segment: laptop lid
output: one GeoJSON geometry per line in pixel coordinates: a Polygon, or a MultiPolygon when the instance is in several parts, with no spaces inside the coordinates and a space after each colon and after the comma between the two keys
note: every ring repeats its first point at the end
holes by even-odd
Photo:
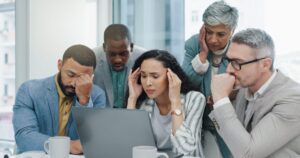
{"type": "Polygon", "coordinates": [[[110,108],[90,108],[74,107],[72,113],[76,123],[77,129],[83,148],[84,154],[86,158],[97,158],[101,157],[106,158],[132,158],[132,147],[140,145],[148,145],[155,146],[155,142],[151,124],[149,114],[148,112],[140,110],[114,109],[110,108]]]}

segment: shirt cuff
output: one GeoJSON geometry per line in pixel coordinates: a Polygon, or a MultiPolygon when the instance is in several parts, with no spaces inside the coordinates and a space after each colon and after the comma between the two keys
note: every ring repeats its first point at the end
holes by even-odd
{"type": "Polygon", "coordinates": [[[82,107],[93,107],[93,103],[91,97],[89,98],[89,102],[84,105],[80,104],[77,97],[76,97],[75,101],[76,99],[75,106],[82,107]]]}
{"type": "Polygon", "coordinates": [[[203,74],[208,70],[209,64],[208,60],[204,61],[206,62],[204,63],[203,64],[199,58],[199,54],[197,55],[196,55],[192,61],[191,61],[193,69],[199,74],[203,74]]]}
{"type": "Polygon", "coordinates": [[[229,97],[225,97],[223,98],[218,101],[213,105],[214,109],[218,108],[227,104],[230,103],[229,97]]]}

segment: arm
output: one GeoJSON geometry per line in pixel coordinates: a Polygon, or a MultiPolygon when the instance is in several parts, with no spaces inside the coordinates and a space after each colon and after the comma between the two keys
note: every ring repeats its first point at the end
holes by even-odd
{"type": "Polygon", "coordinates": [[[281,105],[276,105],[271,112],[270,112],[260,120],[258,124],[254,127],[250,133],[247,132],[245,128],[242,124],[238,119],[233,107],[230,103],[215,109],[210,116],[211,118],[216,120],[219,126],[218,132],[222,137],[230,149],[234,157],[245,157],[249,158],[266,157],[275,152],[282,147],[295,138],[299,135],[300,128],[299,103],[299,98],[297,102],[292,102],[288,101],[277,103],[281,105]]]}
{"type": "Polygon", "coordinates": [[[18,147],[18,152],[22,153],[21,152],[33,150],[44,150],[43,146],[45,141],[49,138],[49,136],[41,133],[39,131],[39,127],[37,118],[36,113],[34,107],[33,99],[30,95],[29,88],[30,90],[29,84],[24,83],[21,87],[20,87],[18,92],[17,92],[15,104],[13,107],[13,123],[15,135],[15,139],[18,147]]]}
{"type": "Polygon", "coordinates": [[[209,62],[207,60],[208,53],[208,49],[205,42],[205,29],[202,27],[200,32],[201,33],[193,36],[185,42],[185,54],[183,62],[182,67],[185,72],[190,78],[192,82],[199,86],[203,79],[203,77],[207,72],[209,66],[209,62]]]}
{"type": "Polygon", "coordinates": [[[93,85],[93,88],[91,93],[91,97],[89,98],[89,102],[83,105],[77,100],[79,99],[75,99],[75,106],[93,107],[105,107],[106,105],[106,99],[104,91],[96,85],[93,85]]]}
{"type": "MultiPolygon", "coordinates": [[[[300,99],[299,92],[292,90],[291,92],[287,91],[283,94],[280,95],[280,100],[274,101],[272,110],[264,115],[252,129],[251,132],[248,132],[238,118],[233,106],[229,101],[228,97],[234,86],[235,78],[228,74],[221,74],[213,76],[212,80],[212,91],[214,102],[214,110],[211,112],[210,117],[215,124],[218,132],[228,146],[235,158],[236,157],[244,157],[248,158],[267,157],[284,146],[299,135],[300,127],[300,115],[299,113],[300,109],[299,105],[300,99]]],[[[267,95],[263,97],[270,101],[267,95]]],[[[277,99],[279,96],[272,96],[277,99]]]]}
{"type": "MultiPolygon", "coordinates": [[[[201,93],[197,92],[190,92],[186,95],[186,99],[184,105],[184,120],[180,127],[177,130],[174,136],[172,135],[171,134],[171,139],[172,143],[178,152],[187,155],[191,155],[196,151],[199,146],[199,143],[201,147],[201,139],[199,136],[199,132],[201,132],[202,120],[202,116],[204,111],[205,103],[205,98],[201,93]]],[[[203,155],[202,151],[200,148],[200,155],[203,155]]]]}
{"type": "Polygon", "coordinates": [[[131,70],[128,76],[128,81],[129,93],[129,97],[127,103],[127,109],[135,109],[136,107],[136,103],[139,96],[141,95],[142,91],[142,87],[139,83],[138,85],[138,81],[140,77],[140,68],[137,68],[133,73],[132,70],[131,70]]]}
{"type": "MultiPolygon", "coordinates": [[[[84,107],[92,108],[95,107],[100,107],[104,108],[106,105],[106,100],[104,91],[97,86],[95,85],[93,85],[93,89],[91,93],[91,97],[89,99],[89,103],[85,105],[81,105],[76,98],[75,106],[84,107]]],[[[80,140],[78,139],[76,140],[71,140],[70,143],[70,153],[75,154],[81,154],[83,151],[80,140]]]]}

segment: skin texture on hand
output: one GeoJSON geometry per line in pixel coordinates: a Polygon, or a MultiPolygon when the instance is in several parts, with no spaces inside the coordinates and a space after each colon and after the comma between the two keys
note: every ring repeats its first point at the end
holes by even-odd
{"type": "Polygon", "coordinates": [[[131,69],[129,76],[128,74],[128,79],[129,95],[128,102],[127,104],[129,109],[133,109],[137,108],[135,107],[137,99],[141,94],[142,92],[142,85],[138,84],[138,82],[140,74],[140,68],[137,68],[133,73],[131,69]]]}
{"type": "Polygon", "coordinates": [[[80,104],[83,105],[87,104],[89,102],[90,94],[92,90],[93,84],[93,77],[91,77],[87,74],[83,74],[79,76],[75,83],[75,92],[78,98],[80,104]]]}
{"type": "Polygon", "coordinates": [[[214,75],[212,78],[211,86],[211,90],[213,99],[214,104],[215,103],[221,99],[225,97],[229,97],[229,96],[233,89],[235,81],[235,77],[227,73],[223,73],[223,74],[214,75]]]}
{"type": "Polygon", "coordinates": [[[169,87],[169,98],[171,103],[172,109],[176,109],[180,108],[181,109],[180,99],[181,80],[179,78],[172,70],[168,68],[167,77],[168,77],[169,87]],[[176,105],[178,104],[179,102],[179,105],[176,105]],[[179,108],[178,106],[179,106],[180,106],[179,108]]]}
{"type": "Polygon", "coordinates": [[[70,143],[70,153],[72,154],[79,155],[77,154],[82,154],[83,152],[82,146],[80,140],[71,140],[70,143]]]}
{"type": "Polygon", "coordinates": [[[199,57],[201,62],[204,63],[205,63],[208,55],[209,50],[207,45],[206,42],[205,38],[206,34],[205,25],[203,25],[200,30],[199,36],[198,40],[199,38],[199,43],[201,50],[199,53],[199,57]]]}

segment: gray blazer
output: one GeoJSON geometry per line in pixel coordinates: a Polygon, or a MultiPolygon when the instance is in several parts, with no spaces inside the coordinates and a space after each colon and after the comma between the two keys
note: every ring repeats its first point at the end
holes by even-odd
{"type": "MultiPolygon", "coordinates": [[[[98,85],[99,87],[103,89],[106,95],[106,100],[107,106],[112,107],[113,107],[114,101],[113,90],[112,79],[110,71],[110,66],[107,60],[105,52],[103,51],[103,47],[96,47],[94,50],[96,56],[97,64],[94,74],[94,84],[98,85]]],[[[146,51],[146,50],[140,47],[136,46],[134,46],[134,48],[132,52],[131,51],[130,56],[126,64],[128,68],[127,72],[127,76],[128,76],[129,72],[135,61],[142,53],[146,51]]],[[[124,81],[124,84],[126,88],[124,88],[124,92],[126,92],[127,88],[127,77],[126,78],[124,81]]]]}
{"type": "MultiPolygon", "coordinates": [[[[217,128],[218,132],[228,146],[235,158],[293,158],[300,157],[300,85],[282,74],[279,70],[277,74],[262,96],[258,97],[255,103],[252,124],[252,129],[250,133],[248,133],[243,124],[245,116],[245,111],[247,103],[245,96],[245,89],[242,89],[237,96],[236,109],[235,111],[232,104],[227,104],[216,109],[211,112],[210,116],[217,128]]],[[[246,126],[251,122],[251,121],[246,121],[246,126]]]]}

